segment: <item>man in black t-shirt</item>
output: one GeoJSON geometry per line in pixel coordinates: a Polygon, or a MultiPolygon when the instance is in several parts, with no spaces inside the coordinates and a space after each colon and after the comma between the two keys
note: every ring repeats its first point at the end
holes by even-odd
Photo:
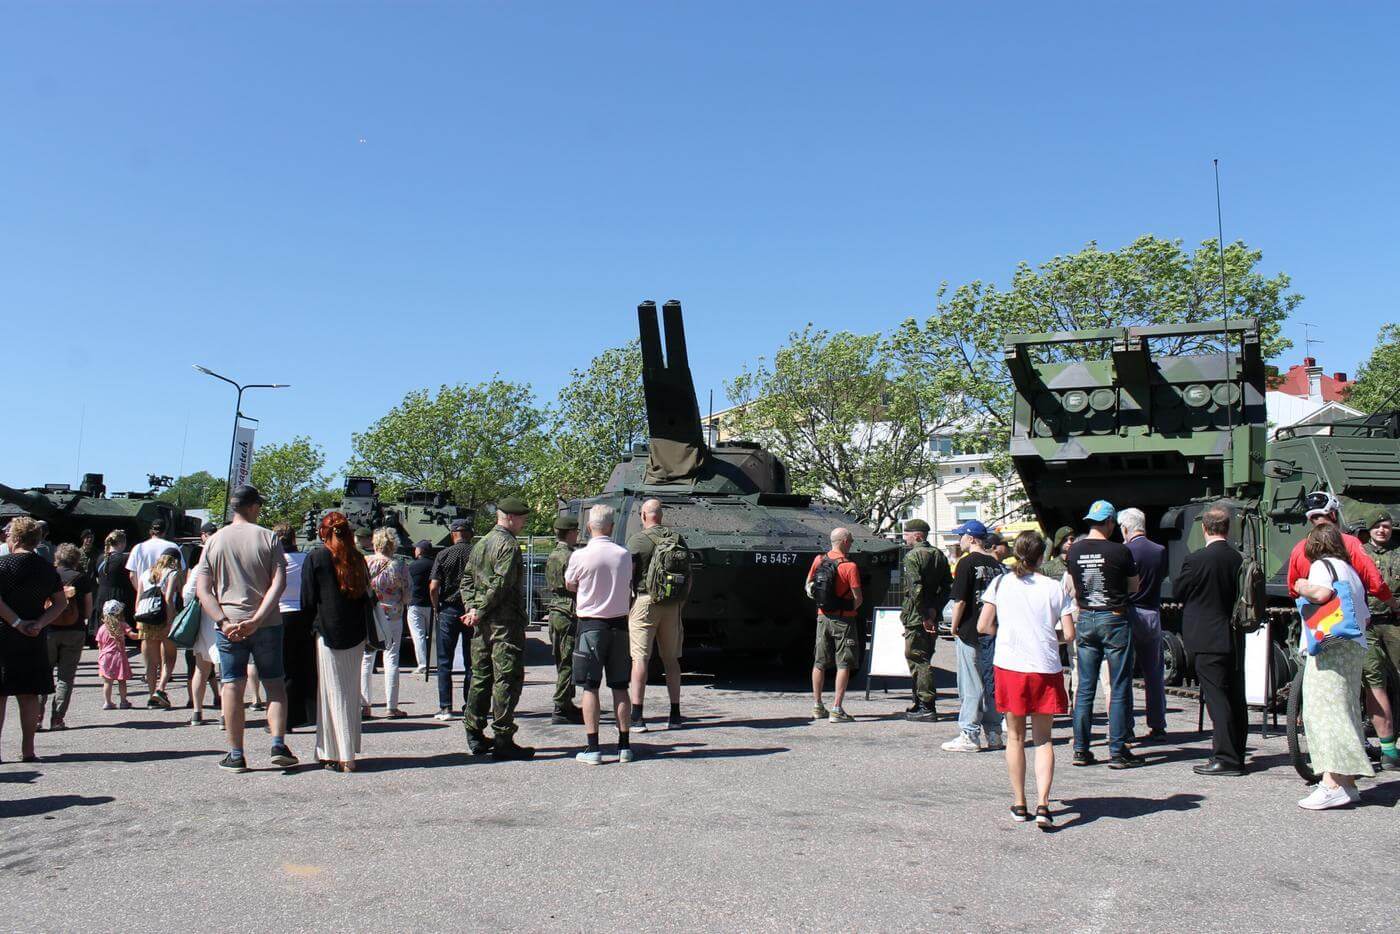
{"type": "Polygon", "coordinates": [[[982,607],[982,596],[991,582],[1005,570],[1004,566],[988,552],[984,543],[989,533],[981,521],[971,520],[954,529],[964,554],[955,569],[952,587],[952,627],[955,637],[958,689],[960,701],[959,735],[941,745],[945,752],[976,752],[982,748],[979,740],[985,738],[987,748],[996,749],[1002,745],[1000,721],[996,711],[994,693],[986,688],[982,673],[981,656],[984,651],[977,632],[977,623],[982,607]]]}
{"type": "MultiPolygon", "coordinates": [[[[460,584],[471,550],[471,525],[469,520],[460,518],[452,520],[450,527],[453,544],[438,554],[431,570],[429,588],[430,601],[436,616],[437,662],[437,676],[439,699],[439,710],[434,719],[444,721],[451,719],[453,665],[458,642],[465,638],[462,622],[464,608],[460,593],[460,584]]],[[[465,703],[470,681],[470,667],[464,665],[463,699],[465,703]]]]}
{"type": "Polygon", "coordinates": [[[426,674],[428,661],[428,636],[431,630],[432,610],[430,583],[435,561],[430,557],[432,545],[427,539],[415,543],[415,558],[408,565],[407,569],[410,585],[407,597],[407,620],[414,647],[416,663],[415,673],[426,674]]]}
{"type": "Polygon", "coordinates": [[[1089,534],[1072,544],[1065,563],[1080,615],[1076,627],[1076,671],[1077,687],[1074,708],[1074,766],[1086,766],[1096,761],[1090,750],[1091,722],[1100,667],[1107,660],[1110,669],[1109,736],[1110,769],[1130,768],[1142,764],[1126,746],[1132,714],[1132,676],[1133,664],[1130,598],[1141,586],[1133,553],[1121,543],[1110,540],[1116,525],[1116,511],[1110,502],[1097,500],[1084,517],[1090,524],[1089,534]]]}

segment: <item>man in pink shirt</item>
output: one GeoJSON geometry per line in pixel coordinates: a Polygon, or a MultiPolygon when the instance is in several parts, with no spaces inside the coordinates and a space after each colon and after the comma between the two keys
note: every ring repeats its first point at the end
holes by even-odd
{"type": "Polygon", "coordinates": [[[628,624],[632,562],[630,551],[611,540],[616,514],[611,506],[595,505],[589,509],[587,545],[572,554],[565,572],[565,586],[576,593],[577,641],[574,656],[574,681],[583,691],[582,708],[587,736],[587,749],[576,756],[579,763],[599,765],[602,761],[599,745],[600,687],[604,678],[612,692],[619,732],[618,761],[625,764],[635,759],[629,740],[631,705],[627,689],[631,672],[628,624]]]}

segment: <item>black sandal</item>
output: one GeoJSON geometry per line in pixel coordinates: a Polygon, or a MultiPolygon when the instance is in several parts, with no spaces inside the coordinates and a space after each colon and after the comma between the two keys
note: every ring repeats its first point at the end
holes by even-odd
{"type": "Polygon", "coordinates": [[[1047,806],[1037,806],[1035,813],[1035,821],[1039,829],[1047,832],[1054,829],[1054,821],[1047,806]]]}
{"type": "Polygon", "coordinates": [[[1019,822],[1027,822],[1031,819],[1028,813],[1028,808],[1024,805],[1011,805],[1010,810],[1014,821],[1019,822]]]}

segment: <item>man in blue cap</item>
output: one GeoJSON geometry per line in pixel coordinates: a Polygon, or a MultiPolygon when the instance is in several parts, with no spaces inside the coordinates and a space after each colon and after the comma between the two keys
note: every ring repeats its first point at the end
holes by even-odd
{"type": "Polygon", "coordinates": [[[1132,653],[1131,598],[1140,588],[1139,572],[1133,554],[1124,544],[1111,540],[1116,524],[1116,509],[1106,500],[1095,501],[1084,518],[1089,524],[1089,533],[1071,546],[1065,563],[1080,617],[1075,627],[1077,646],[1077,687],[1073,713],[1074,735],[1073,766],[1087,766],[1097,761],[1090,750],[1092,716],[1101,663],[1106,660],[1110,669],[1109,730],[1110,769],[1130,768],[1143,764],[1126,746],[1132,715],[1132,653]]]}
{"type": "Polygon", "coordinates": [[[976,626],[982,610],[982,597],[991,582],[1007,569],[985,548],[989,532],[983,523],[974,519],[963,523],[953,530],[964,553],[956,568],[950,596],[953,602],[951,623],[955,638],[957,684],[960,701],[958,736],[940,745],[945,752],[978,752],[982,749],[981,739],[985,739],[987,749],[1002,748],[1000,719],[997,715],[994,693],[987,690],[982,675],[980,656],[982,649],[976,626]]]}

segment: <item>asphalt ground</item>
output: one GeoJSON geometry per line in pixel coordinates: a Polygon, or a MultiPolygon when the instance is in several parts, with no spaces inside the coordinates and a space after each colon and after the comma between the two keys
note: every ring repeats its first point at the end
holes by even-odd
{"type": "MultiPolygon", "coordinates": [[[[905,685],[847,699],[856,723],[809,722],[811,701],[799,677],[699,658],[684,683],[685,728],[636,736],[639,761],[591,768],[574,762],[583,728],[548,725],[552,672],[544,644],[533,636],[519,739],[540,748],[536,762],[504,764],[466,756],[461,724],[434,722],[435,686],[405,672],[402,703],[411,718],[367,725],[360,773],[344,776],[305,765],[289,773],[269,769],[258,719],[246,744],[254,772],[230,775],[215,767],[224,747],[218,726],[188,727],[186,711],[101,711],[93,651],[85,660],[66,732],[39,736],[40,764],[20,764],[14,705],[0,749],[0,927],[11,930],[155,931],[549,929],[787,930],[1394,931],[1398,782],[1392,773],[1364,783],[1361,806],[1319,814],[1296,808],[1306,790],[1289,765],[1282,737],[1252,739],[1255,773],[1241,779],[1198,779],[1189,767],[1204,758],[1208,738],[1195,732],[1196,703],[1170,697],[1170,741],[1141,749],[1150,764],[1132,771],[1069,767],[1068,720],[1057,726],[1056,832],[1011,822],[1003,758],[999,753],[951,754],[937,748],[954,726],[904,722],[905,685]]],[[[314,760],[314,736],[303,729],[288,740],[302,760],[314,760]]],[[[953,711],[952,675],[940,672],[940,710],[953,711]]],[[[664,688],[651,687],[649,713],[664,712],[664,688]]],[[[942,644],[937,661],[951,663],[951,645],[942,644]]]]}

